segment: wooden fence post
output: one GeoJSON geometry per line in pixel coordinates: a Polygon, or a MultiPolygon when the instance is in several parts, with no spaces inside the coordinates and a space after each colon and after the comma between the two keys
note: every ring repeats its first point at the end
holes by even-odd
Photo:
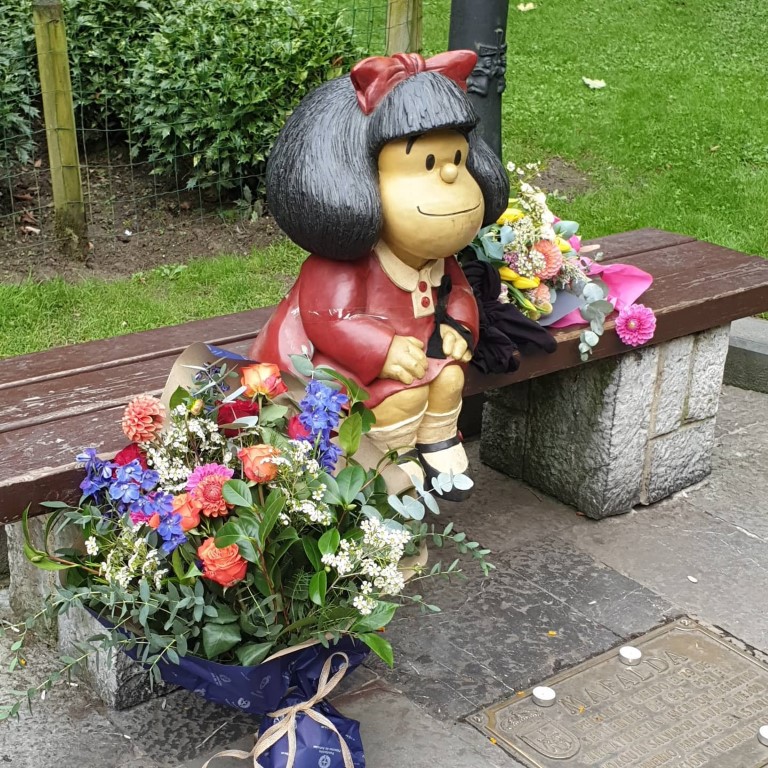
{"type": "Polygon", "coordinates": [[[55,212],[55,232],[66,254],[83,259],[87,251],[87,233],[79,159],[63,10],[60,0],[34,0],[33,13],[38,61],[55,212]]]}
{"type": "Polygon", "coordinates": [[[422,34],[423,4],[422,0],[388,0],[386,42],[386,51],[389,56],[398,52],[419,52],[422,44],[422,34]]]}

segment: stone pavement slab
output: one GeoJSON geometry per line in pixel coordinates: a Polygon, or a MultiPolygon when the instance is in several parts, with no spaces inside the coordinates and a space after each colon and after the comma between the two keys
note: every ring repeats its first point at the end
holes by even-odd
{"type": "Polygon", "coordinates": [[[607,521],[598,528],[575,521],[569,535],[576,547],[659,594],[685,611],[723,629],[759,650],[768,651],[768,613],[764,610],[765,596],[768,592],[768,395],[725,387],[721,404],[714,474],[701,484],[649,508],[640,508],[624,518],[607,521]]]}
{"type": "MultiPolygon", "coordinates": [[[[433,719],[402,693],[374,683],[354,693],[332,698],[334,705],[346,715],[360,721],[362,739],[365,747],[366,768],[471,768],[515,768],[521,765],[468,725],[462,723],[448,724],[433,719]]],[[[221,758],[212,763],[212,768],[238,768],[248,766],[250,762],[229,758],[221,758]]],[[[200,768],[213,753],[206,753],[195,760],[184,763],[176,768],[200,768]]],[[[247,737],[230,746],[236,749],[250,750],[253,745],[253,737],[247,737]]]]}

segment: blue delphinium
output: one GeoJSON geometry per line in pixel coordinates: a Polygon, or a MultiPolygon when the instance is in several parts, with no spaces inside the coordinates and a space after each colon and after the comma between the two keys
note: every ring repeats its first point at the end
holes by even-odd
{"type": "Polygon", "coordinates": [[[80,485],[84,497],[95,496],[110,485],[116,465],[111,462],[106,462],[98,458],[96,448],[87,448],[76,456],[76,461],[84,464],[86,476],[80,485]]]}
{"type": "Polygon", "coordinates": [[[156,493],[153,498],[155,510],[160,519],[160,523],[156,530],[163,542],[161,548],[166,554],[170,554],[179,546],[187,541],[181,525],[181,515],[173,511],[173,498],[170,494],[156,493]]]}
{"type": "Polygon", "coordinates": [[[333,470],[341,454],[341,449],[331,442],[331,434],[339,425],[341,418],[341,411],[348,402],[347,395],[329,386],[323,382],[315,380],[311,380],[306,387],[305,394],[299,405],[301,409],[299,416],[300,423],[309,431],[310,435],[308,439],[318,447],[318,459],[323,467],[328,471],[333,470]]]}

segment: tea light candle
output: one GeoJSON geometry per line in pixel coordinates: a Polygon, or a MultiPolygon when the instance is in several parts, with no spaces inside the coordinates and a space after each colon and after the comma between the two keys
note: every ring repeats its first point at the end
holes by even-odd
{"type": "Polygon", "coordinates": [[[639,664],[642,658],[642,653],[638,648],[631,646],[625,646],[619,649],[619,658],[622,663],[628,666],[634,666],[639,664]]]}
{"type": "Polygon", "coordinates": [[[554,705],[556,698],[556,693],[552,688],[544,686],[540,686],[533,689],[532,693],[532,697],[535,704],[542,707],[548,707],[554,705]]]}

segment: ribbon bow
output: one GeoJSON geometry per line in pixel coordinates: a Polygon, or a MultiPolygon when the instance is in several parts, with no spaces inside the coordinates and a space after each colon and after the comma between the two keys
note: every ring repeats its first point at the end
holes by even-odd
{"type": "Polygon", "coordinates": [[[477,63],[477,53],[467,50],[445,52],[426,60],[418,53],[398,53],[391,57],[369,57],[356,64],[352,69],[350,75],[361,110],[367,115],[371,113],[385,96],[399,83],[416,74],[426,71],[436,72],[456,82],[462,89],[466,91],[466,80],[477,63]]]}
{"type": "Polygon", "coordinates": [[[264,732],[250,752],[239,750],[222,750],[207,761],[202,768],[207,768],[212,761],[220,757],[231,757],[243,760],[252,758],[254,768],[261,768],[257,758],[287,735],[288,741],[288,752],[286,768],[293,768],[296,755],[296,722],[299,714],[304,714],[336,734],[339,740],[345,768],[354,768],[353,759],[350,749],[334,724],[320,712],[312,708],[329,695],[344,677],[349,665],[349,657],[344,653],[339,651],[331,655],[325,662],[318,680],[318,691],[311,698],[294,706],[288,707],[269,714],[270,717],[278,720],[264,732]],[[329,679],[333,660],[335,656],[343,657],[343,662],[336,674],[329,679]]]}

